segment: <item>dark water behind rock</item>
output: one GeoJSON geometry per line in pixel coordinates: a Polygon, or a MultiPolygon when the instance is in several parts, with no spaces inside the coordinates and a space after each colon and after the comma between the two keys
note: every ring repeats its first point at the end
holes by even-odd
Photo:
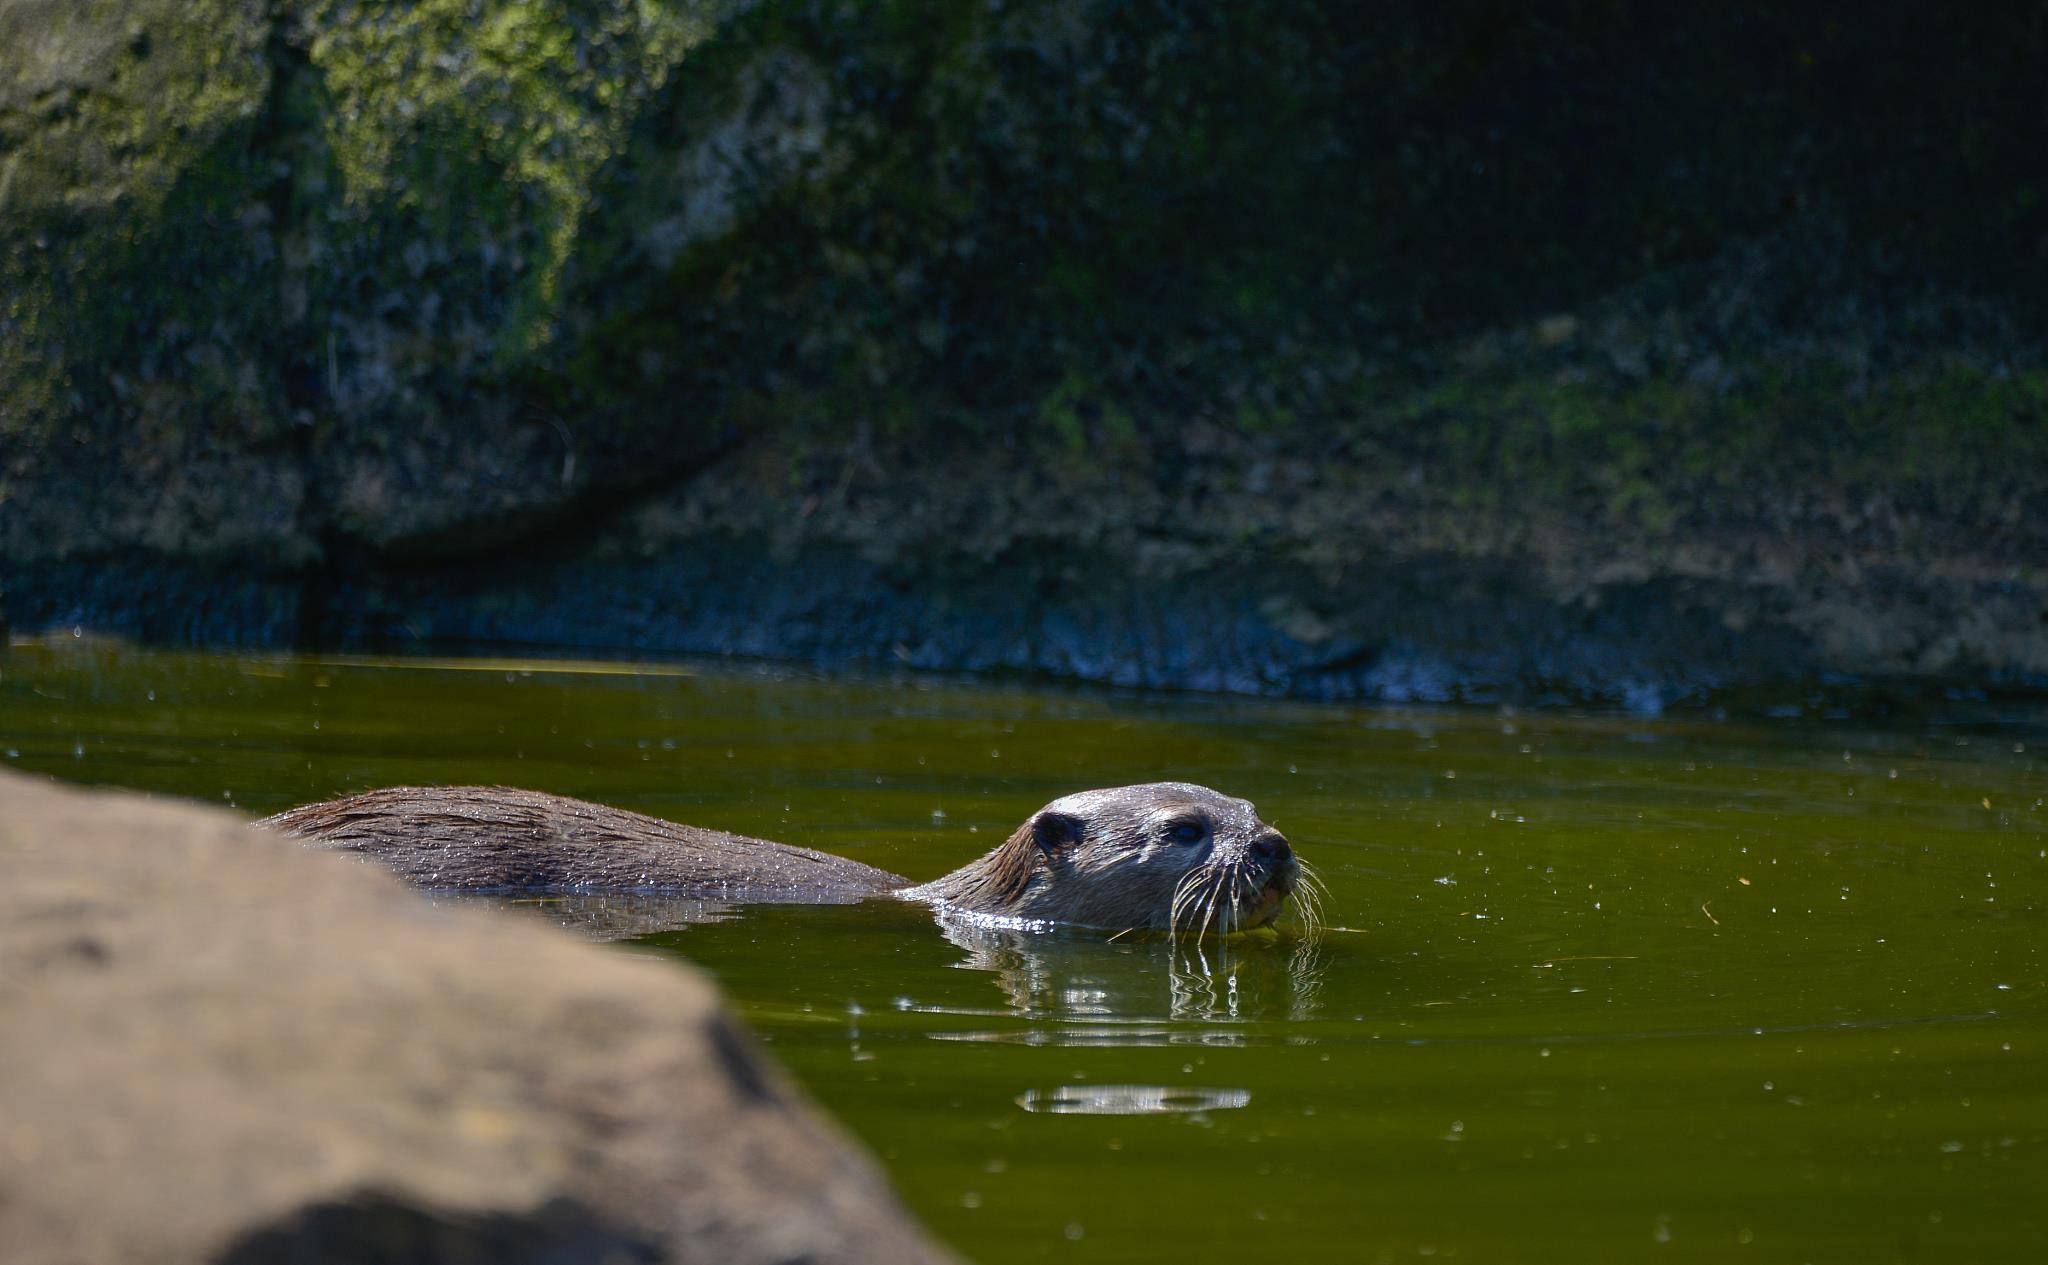
{"type": "Polygon", "coordinates": [[[1301,1259],[1678,1260],[2037,1260],[2048,1237],[2038,1199],[2048,1167],[2048,709],[1944,706],[1880,727],[1793,720],[1719,721],[1469,710],[1367,709],[1061,692],[900,678],[853,681],[691,666],[194,655],[81,644],[17,644],[0,663],[0,756],[11,767],[272,811],[300,801],[396,782],[498,782],[545,789],[846,854],[922,879],[986,847],[1045,799],[1086,786],[1179,776],[1253,798],[1330,881],[1333,931],[1317,943],[1257,940],[1191,956],[1163,944],[943,928],[907,905],[699,910],[708,921],[648,941],[708,965],[783,1063],[881,1155],[914,1211],[973,1259],[1204,1259],[1278,1251],[1301,1259]]]}

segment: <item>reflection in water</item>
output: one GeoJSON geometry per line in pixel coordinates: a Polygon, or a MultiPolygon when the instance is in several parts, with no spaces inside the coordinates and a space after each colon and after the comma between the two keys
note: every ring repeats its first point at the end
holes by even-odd
{"type": "MultiPolygon", "coordinates": [[[[1194,1022],[1313,1018],[1319,1011],[1324,959],[1319,941],[1250,934],[1223,941],[1127,940],[1105,945],[1098,933],[1081,934],[998,925],[952,911],[939,911],[935,918],[946,939],[967,953],[959,968],[991,972],[1012,1013],[1021,1017],[1155,1023],[1160,1019],[1194,1022]]],[[[1085,1039],[1088,1044],[1155,1044],[1162,1033],[1100,1025],[1029,1043],[1069,1043],[1065,1038],[1085,1039]],[[1104,1039],[1123,1030],[1128,1041],[1104,1039]]]]}
{"type": "Polygon", "coordinates": [[[642,937],[710,923],[727,921],[739,915],[734,901],[666,896],[649,893],[474,893],[435,891],[424,894],[431,903],[454,906],[473,905],[510,909],[543,918],[563,928],[602,942],[642,937]]]}
{"type": "Polygon", "coordinates": [[[1171,1087],[1147,1085],[1068,1085],[1049,1090],[1027,1090],[1016,1099],[1018,1105],[1028,1112],[1048,1114],[1123,1115],[1157,1115],[1241,1108],[1250,1102],[1250,1091],[1240,1088],[1171,1087]]]}
{"type": "Polygon", "coordinates": [[[1228,1048],[1251,1044],[1241,1032],[1225,1030],[1196,1030],[1143,1026],[1098,1027],[1062,1026],[1019,1030],[985,1030],[954,1032],[935,1032],[927,1034],[932,1040],[1017,1045],[1035,1047],[1089,1048],[1094,1047],[1134,1048],[1193,1045],[1228,1048]]]}

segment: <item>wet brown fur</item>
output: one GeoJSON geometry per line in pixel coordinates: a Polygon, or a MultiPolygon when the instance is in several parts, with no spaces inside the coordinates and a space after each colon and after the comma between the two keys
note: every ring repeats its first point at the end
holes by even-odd
{"type": "Polygon", "coordinates": [[[963,907],[986,911],[1005,909],[1023,896],[1043,862],[1040,848],[1035,838],[1034,819],[1026,821],[1002,844],[961,872],[967,876],[949,890],[947,899],[963,907]]]}
{"type": "Polygon", "coordinates": [[[846,902],[889,892],[908,883],[900,876],[831,854],[681,824],[590,802],[512,787],[392,787],[292,809],[260,823],[323,848],[362,853],[422,887],[453,890],[658,892],[677,895],[739,897],[758,900],[846,902]]]}

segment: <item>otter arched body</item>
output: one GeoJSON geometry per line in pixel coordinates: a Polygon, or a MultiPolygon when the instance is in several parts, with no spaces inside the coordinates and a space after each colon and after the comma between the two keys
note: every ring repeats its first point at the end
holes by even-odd
{"type": "Polygon", "coordinates": [[[510,787],[390,787],[288,810],[259,823],[320,847],[362,853],[425,889],[482,892],[658,893],[682,896],[799,903],[846,903],[899,890],[908,879],[832,854],[677,823],[586,801],[510,787]]]}
{"type": "Polygon", "coordinates": [[[425,888],[506,892],[644,893],[792,903],[847,903],[889,894],[979,916],[1119,930],[1145,928],[1220,933],[1263,925],[1276,918],[1303,880],[1288,843],[1247,803],[1189,783],[1158,783],[1081,792],[1049,803],[993,851],[937,880],[914,886],[904,877],[828,853],[688,826],[602,805],[533,791],[484,787],[398,787],[295,808],[261,823],[321,847],[363,853],[425,888]]]}

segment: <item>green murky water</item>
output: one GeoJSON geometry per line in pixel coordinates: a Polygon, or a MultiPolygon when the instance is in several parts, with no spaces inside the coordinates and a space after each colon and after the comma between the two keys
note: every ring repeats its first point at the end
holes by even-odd
{"type": "Polygon", "coordinates": [[[974,1260],[1477,1260],[2042,1261],[2048,1244],[2048,709],[1986,708],[1872,728],[1799,720],[1741,723],[1121,698],[929,681],[826,681],[744,671],[523,664],[399,665],[141,652],[89,644],[16,646],[0,664],[0,752],[6,766],[232,804],[254,813],[383,783],[489,781],[531,786],[837,851],[922,879],[986,848],[1042,801],[1078,788],[1175,776],[1253,798],[1330,880],[1333,932],[1317,945],[1251,942],[1187,962],[1158,944],[944,932],[916,907],[758,908],[657,938],[717,974],[755,1029],[802,1082],[881,1155],[911,1207],[974,1260]]]}

